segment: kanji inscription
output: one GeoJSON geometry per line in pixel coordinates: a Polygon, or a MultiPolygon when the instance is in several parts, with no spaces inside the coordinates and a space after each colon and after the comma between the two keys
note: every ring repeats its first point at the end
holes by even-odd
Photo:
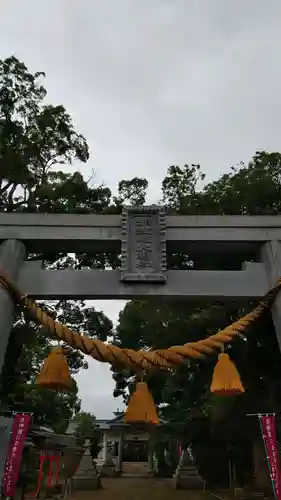
{"type": "Polygon", "coordinates": [[[166,252],[165,229],[165,213],[158,207],[144,207],[124,209],[122,220],[122,273],[121,278],[123,282],[142,282],[163,283],[167,280],[165,275],[166,267],[166,252]]]}
{"type": "Polygon", "coordinates": [[[135,216],[131,221],[135,226],[136,247],[135,256],[135,267],[139,269],[146,270],[153,270],[153,222],[152,215],[145,215],[135,216]]]}

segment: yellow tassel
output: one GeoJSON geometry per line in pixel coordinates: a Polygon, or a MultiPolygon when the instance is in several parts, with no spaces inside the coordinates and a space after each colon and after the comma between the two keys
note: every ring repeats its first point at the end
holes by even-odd
{"type": "Polygon", "coordinates": [[[146,423],[159,424],[159,419],[157,413],[155,404],[152,396],[148,389],[146,382],[138,382],[136,385],[136,389],[130,398],[128,406],[124,416],[124,423],[146,423]]]}
{"type": "Polygon", "coordinates": [[[230,360],[229,356],[225,353],[221,353],[218,358],[218,361],[215,367],[211,387],[211,392],[222,395],[237,395],[245,392],[238,372],[234,363],[230,360]]]}
{"type": "Polygon", "coordinates": [[[68,364],[65,355],[65,351],[62,347],[58,347],[53,350],[48,356],[44,362],[40,372],[36,380],[36,384],[46,388],[54,389],[59,390],[67,390],[72,388],[73,382],[69,370],[68,364]]]}

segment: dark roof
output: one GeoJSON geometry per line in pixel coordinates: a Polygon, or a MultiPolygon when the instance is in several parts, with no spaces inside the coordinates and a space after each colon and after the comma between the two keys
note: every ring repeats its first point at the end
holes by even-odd
{"type": "MultiPolygon", "coordinates": [[[[103,431],[108,430],[115,427],[117,428],[120,427],[130,427],[130,425],[129,424],[125,424],[124,419],[125,412],[116,412],[114,417],[111,419],[96,419],[95,422],[98,428],[103,431]]],[[[72,421],[69,424],[67,432],[68,434],[72,434],[75,432],[76,424],[76,423],[72,421]]],[[[160,425],[161,424],[165,423],[162,421],[160,421],[160,425]]]]}
{"type": "Polygon", "coordinates": [[[124,422],[124,413],[123,413],[116,416],[111,419],[96,419],[96,425],[102,430],[110,429],[111,427],[120,426],[120,425],[123,426],[127,425],[124,422]]]}
{"type": "Polygon", "coordinates": [[[71,435],[67,434],[60,434],[56,433],[53,431],[49,431],[45,428],[37,428],[39,429],[35,429],[31,430],[28,434],[28,437],[32,440],[36,439],[37,438],[41,438],[45,439],[47,443],[51,446],[51,445],[61,447],[72,447],[77,445],[76,440],[76,438],[71,435]]]}
{"type": "MultiPolygon", "coordinates": [[[[124,417],[125,413],[123,412],[119,412],[114,415],[116,416],[109,420],[103,419],[97,419],[96,422],[98,426],[99,426],[101,430],[105,430],[114,427],[124,426],[128,427],[130,425],[124,423],[124,417]]],[[[160,420],[160,424],[163,424],[164,422],[160,420]]]]}

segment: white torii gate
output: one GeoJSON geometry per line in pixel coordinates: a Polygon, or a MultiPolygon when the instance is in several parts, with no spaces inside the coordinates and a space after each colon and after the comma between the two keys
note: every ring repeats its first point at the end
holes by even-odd
{"type": "MultiPolygon", "coordinates": [[[[281,216],[188,216],[166,215],[162,208],[155,206],[145,207],[132,207],[125,209],[121,215],[88,215],[0,213],[0,267],[7,277],[17,282],[20,289],[35,299],[127,299],[155,297],[169,299],[211,299],[215,300],[260,299],[281,275],[281,216]],[[25,257],[28,252],[114,252],[121,254],[122,270],[44,270],[44,261],[26,262],[25,257]],[[166,270],[166,255],[178,251],[187,252],[190,257],[200,254],[248,254],[253,262],[245,262],[240,270],[166,270]]],[[[5,289],[0,289],[0,374],[2,369],[6,348],[13,321],[13,301],[5,289]]],[[[281,297],[276,301],[273,311],[273,318],[280,347],[281,343],[281,297]]]]}

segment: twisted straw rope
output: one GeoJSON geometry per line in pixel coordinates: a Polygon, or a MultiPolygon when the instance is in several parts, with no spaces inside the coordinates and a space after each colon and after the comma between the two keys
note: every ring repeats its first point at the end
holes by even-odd
{"type": "Polygon", "coordinates": [[[16,303],[21,304],[29,312],[35,320],[48,329],[51,334],[63,341],[73,348],[77,349],[101,362],[106,362],[119,367],[124,366],[133,370],[148,370],[154,368],[169,369],[176,365],[185,363],[187,359],[199,359],[222,350],[224,346],[242,335],[246,335],[249,329],[261,316],[265,311],[270,309],[273,304],[278,293],[281,288],[281,278],[277,283],[264,297],[263,299],[254,310],[216,334],[196,342],[190,342],[180,346],[174,346],[170,348],[150,351],[126,349],[78,334],[65,325],[61,324],[52,318],[48,313],[44,311],[32,300],[18,290],[17,286],[5,277],[3,273],[0,273],[0,282],[5,289],[10,293],[16,303]]]}

